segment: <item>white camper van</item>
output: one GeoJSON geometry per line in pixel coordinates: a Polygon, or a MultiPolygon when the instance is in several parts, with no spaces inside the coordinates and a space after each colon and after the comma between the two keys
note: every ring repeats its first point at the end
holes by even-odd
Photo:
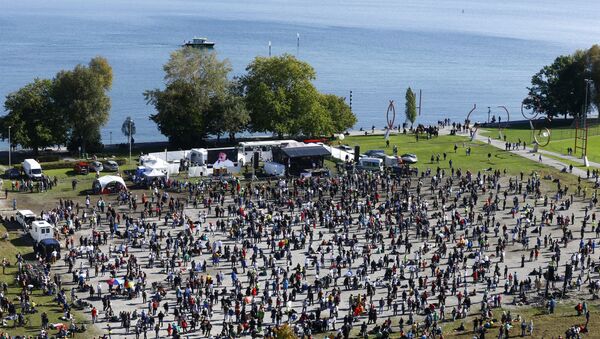
{"type": "Polygon", "coordinates": [[[36,160],[32,159],[25,159],[22,164],[23,172],[24,170],[25,175],[34,180],[40,180],[42,177],[42,169],[40,165],[36,160]]]}
{"type": "Polygon", "coordinates": [[[30,210],[18,210],[16,214],[16,219],[23,229],[26,230],[28,229],[32,222],[36,220],[36,215],[30,210]]]}
{"type": "Polygon", "coordinates": [[[54,226],[44,220],[39,220],[31,222],[31,227],[30,234],[33,239],[35,243],[37,243],[45,239],[54,239],[54,226]]]}
{"type": "Polygon", "coordinates": [[[383,171],[383,161],[381,158],[367,157],[363,157],[359,159],[358,169],[359,168],[364,170],[373,171],[383,171]]]}

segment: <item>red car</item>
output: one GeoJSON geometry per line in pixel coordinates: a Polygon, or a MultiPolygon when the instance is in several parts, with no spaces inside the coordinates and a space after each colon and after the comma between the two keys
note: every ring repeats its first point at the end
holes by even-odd
{"type": "Polygon", "coordinates": [[[81,161],[83,162],[79,162],[74,166],[74,170],[76,174],[80,174],[84,175],[89,173],[89,167],[90,167],[89,163],[85,162],[81,161]]]}

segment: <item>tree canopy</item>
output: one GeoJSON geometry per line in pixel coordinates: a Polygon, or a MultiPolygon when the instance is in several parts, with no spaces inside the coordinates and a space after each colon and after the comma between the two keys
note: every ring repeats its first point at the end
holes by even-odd
{"type": "Polygon", "coordinates": [[[6,97],[5,108],[8,114],[0,119],[2,130],[0,134],[4,140],[8,137],[8,126],[11,127],[12,145],[18,144],[25,148],[31,148],[36,152],[41,148],[56,145],[67,144],[71,151],[82,146],[82,151],[86,151],[86,146],[92,149],[100,148],[100,127],[107,122],[111,106],[110,99],[107,94],[112,84],[112,70],[107,60],[101,57],[95,57],[86,65],[78,65],[72,70],[62,70],[52,79],[37,79],[6,97]]]}
{"type": "Polygon", "coordinates": [[[100,127],[107,123],[110,114],[111,102],[108,92],[112,85],[112,70],[106,59],[99,57],[94,57],[87,66],[78,64],[73,70],[59,72],[54,79],[53,83],[52,98],[58,114],[62,116],[69,128],[68,137],[68,148],[74,150],[80,147],[83,152],[101,147],[100,127]]]}
{"type": "Polygon", "coordinates": [[[556,58],[552,64],[545,66],[532,77],[531,85],[528,89],[528,96],[523,102],[526,108],[534,110],[551,118],[560,115],[577,117],[586,109],[593,107],[600,108],[600,72],[600,46],[595,45],[587,50],[579,50],[570,55],[562,55],[556,58]],[[588,87],[588,99],[586,108],[586,88],[587,84],[586,79],[590,80],[593,85],[588,87]]]}
{"type": "Polygon", "coordinates": [[[230,89],[236,86],[228,78],[231,68],[228,60],[219,60],[215,52],[185,47],[172,53],[168,62],[164,65],[166,89],[159,89],[149,90],[144,93],[147,103],[153,105],[156,110],[156,114],[151,115],[150,119],[155,122],[163,135],[167,136],[170,142],[181,147],[196,146],[199,139],[206,138],[209,134],[219,135],[226,132],[232,135],[246,128],[247,122],[244,117],[245,108],[242,101],[236,98],[237,92],[230,89]]]}
{"type": "Polygon", "coordinates": [[[134,121],[129,115],[123,122],[121,128],[121,130],[124,136],[126,136],[129,141],[129,137],[134,137],[132,136],[136,134],[136,126],[134,121]]]}
{"type": "Polygon", "coordinates": [[[294,56],[285,54],[277,57],[257,57],[247,66],[247,74],[242,77],[241,81],[244,91],[246,103],[250,112],[251,122],[251,130],[259,132],[271,132],[279,136],[288,135],[328,135],[342,131],[353,126],[356,119],[342,98],[331,96],[325,96],[318,91],[312,82],[316,77],[315,71],[308,63],[297,60],[294,56]]]}
{"type": "Polygon", "coordinates": [[[405,106],[405,110],[406,120],[411,122],[411,126],[415,122],[417,117],[416,96],[415,94],[409,86],[406,91],[405,98],[406,101],[405,106]]]}
{"type": "Polygon", "coordinates": [[[8,138],[8,129],[11,128],[11,144],[15,145],[18,144],[25,148],[31,148],[36,154],[39,149],[62,143],[64,140],[62,135],[56,131],[65,131],[61,126],[62,122],[55,113],[52,101],[50,94],[52,90],[52,81],[47,79],[35,79],[33,82],[26,85],[15,92],[9,94],[6,98],[4,106],[8,114],[0,119],[0,123],[3,139],[8,138]]]}

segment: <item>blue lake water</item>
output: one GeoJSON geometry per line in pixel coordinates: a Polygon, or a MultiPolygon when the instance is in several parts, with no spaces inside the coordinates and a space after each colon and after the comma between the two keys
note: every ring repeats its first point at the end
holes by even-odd
{"type": "Polygon", "coordinates": [[[474,118],[484,120],[489,105],[494,114],[499,114],[498,105],[507,106],[516,119],[532,74],[559,55],[588,47],[600,39],[600,27],[596,20],[600,12],[600,3],[588,1],[497,1],[389,0],[278,1],[268,0],[176,1],[58,0],[54,1],[30,0],[18,1],[0,0],[0,104],[5,96],[36,77],[52,77],[57,71],[87,62],[95,55],[105,56],[114,68],[111,119],[101,131],[105,142],[126,142],[119,128],[127,115],[133,116],[137,126],[136,141],[164,140],[148,117],[154,110],[144,102],[143,90],[162,86],[162,66],[183,41],[194,36],[205,36],[214,41],[219,56],[230,60],[234,70],[232,75],[242,74],[246,66],[256,55],[268,55],[268,41],[272,42],[272,54],[291,53],[310,63],[317,71],[316,85],[322,91],[344,96],[353,90],[353,109],[359,121],[355,128],[384,125],[388,100],[395,100],[401,123],[406,86],[423,90],[421,122],[433,122],[446,117],[462,120],[475,102],[479,106],[474,118]],[[300,49],[296,45],[296,33],[300,33],[300,49]]]}

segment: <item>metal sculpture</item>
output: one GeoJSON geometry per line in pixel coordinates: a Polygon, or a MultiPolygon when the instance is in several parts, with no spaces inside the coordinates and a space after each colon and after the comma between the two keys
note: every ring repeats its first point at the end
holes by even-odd
{"type": "Polygon", "coordinates": [[[524,118],[529,121],[531,129],[532,137],[534,142],[537,147],[534,147],[534,151],[536,151],[538,147],[545,147],[550,143],[551,139],[551,129],[547,127],[543,127],[537,128],[534,125],[534,121],[538,120],[543,120],[547,122],[548,126],[551,126],[551,121],[552,121],[550,117],[542,117],[538,118],[540,111],[535,107],[539,107],[539,100],[533,98],[533,100],[538,104],[534,106],[531,113],[525,113],[525,101],[532,98],[530,95],[529,97],[523,100],[521,106],[521,112],[524,118]]]}
{"type": "Polygon", "coordinates": [[[396,116],[395,106],[394,105],[394,101],[392,100],[391,99],[387,109],[386,118],[387,122],[387,126],[389,130],[393,129],[396,116]],[[391,120],[390,117],[390,111],[392,114],[391,120]]]}
{"type": "Polygon", "coordinates": [[[510,121],[510,115],[509,111],[506,106],[496,106],[499,108],[503,109],[506,113],[507,118],[505,121],[505,125],[506,126],[502,127],[500,115],[499,114],[498,120],[499,118],[498,125],[498,131],[501,137],[504,130],[510,121]]]}
{"type": "Polygon", "coordinates": [[[551,139],[550,135],[551,135],[550,129],[549,129],[545,127],[538,130],[537,134],[537,136],[535,132],[533,135],[535,143],[540,147],[544,147],[548,145],[549,144],[551,139]],[[540,138],[544,138],[545,139],[541,139],[543,141],[540,141],[540,138]]]}
{"type": "Polygon", "coordinates": [[[473,141],[476,135],[478,128],[478,127],[474,125],[474,126],[469,128],[470,124],[470,118],[471,114],[475,111],[477,107],[475,103],[472,108],[469,112],[465,120],[465,126],[470,129],[469,130],[471,141],[473,141]]]}
{"type": "MultiPolygon", "coordinates": [[[[524,109],[525,107],[525,102],[528,98],[532,98],[531,97],[530,95],[529,97],[523,100],[521,106],[521,112],[523,116],[526,120],[531,120],[529,121],[536,119],[539,114],[539,111],[534,108],[532,111],[532,113],[527,113],[531,116],[527,116],[524,109]]],[[[535,98],[534,100],[536,100],[535,98]]]]}

